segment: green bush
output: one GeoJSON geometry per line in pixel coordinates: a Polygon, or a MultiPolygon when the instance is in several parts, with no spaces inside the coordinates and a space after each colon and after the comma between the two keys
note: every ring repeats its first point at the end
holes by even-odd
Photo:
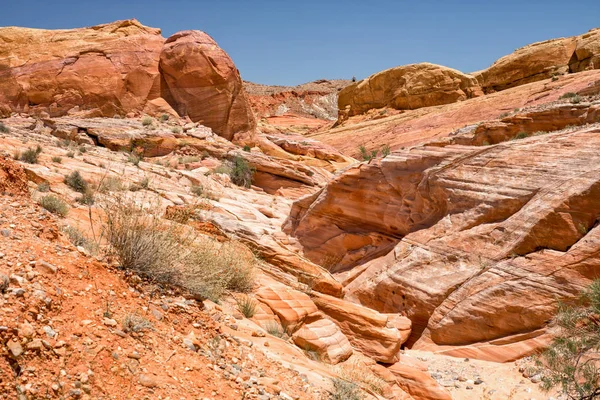
{"type": "Polygon", "coordinates": [[[47,192],[50,190],[50,186],[48,182],[46,181],[39,183],[37,189],[40,192],[47,192]]]}
{"type": "Polygon", "coordinates": [[[373,150],[369,152],[364,145],[360,145],[362,146],[359,146],[359,150],[361,157],[363,161],[369,161],[377,157],[378,151],[379,150],[373,150]]]}
{"type": "Polygon", "coordinates": [[[579,96],[576,93],[572,92],[568,92],[559,97],[559,99],[567,99],[579,96]]]}
{"type": "Polygon", "coordinates": [[[68,205],[61,199],[54,195],[47,195],[39,198],[39,204],[44,208],[49,211],[62,217],[66,216],[69,210],[68,205]]]}
{"type": "Polygon", "coordinates": [[[384,158],[385,157],[391,154],[391,149],[389,145],[387,144],[385,144],[381,149],[381,154],[384,158]]]}
{"type": "Polygon", "coordinates": [[[79,170],[75,170],[70,174],[65,177],[64,182],[70,187],[74,190],[80,193],[86,193],[89,189],[89,185],[87,181],[83,178],[79,170]]]}
{"type": "Polygon", "coordinates": [[[29,148],[19,156],[19,159],[24,162],[31,164],[34,164],[38,163],[38,159],[39,155],[42,151],[42,147],[38,145],[35,149],[31,148],[29,148]]]}
{"type": "Polygon", "coordinates": [[[160,118],[161,121],[164,122],[168,121],[170,117],[169,116],[168,114],[162,114],[160,118]]]}
{"type": "Polygon", "coordinates": [[[149,116],[146,116],[142,118],[142,125],[147,127],[148,126],[152,125],[154,120],[153,119],[153,118],[149,116]]]}
{"type": "Polygon", "coordinates": [[[95,198],[93,192],[90,190],[86,190],[77,200],[77,202],[83,205],[87,205],[90,206],[94,204],[95,202],[95,198]]]}
{"type": "Polygon", "coordinates": [[[53,156],[51,160],[55,163],[60,163],[58,164],[62,163],[62,157],[57,156],[53,156]]]}
{"type": "Polygon", "coordinates": [[[255,169],[249,165],[249,164],[243,157],[239,156],[235,156],[231,164],[231,170],[229,174],[232,182],[236,185],[249,188],[251,186],[254,173],[255,173],[255,169]]]}
{"type": "Polygon", "coordinates": [[[0,123],[0,133],[9,133],[10,131],[10,130],[7,126],[2,123],[0,123]]]}
{"type": "Polygon", "coordinates": [[[250,152],[251,151],[251,147],[247,145],[244,145],[243,150],[247,152],[250,152]]]}
{"type": "Polygon", "coordinates": [[[513,140],[517,140],[527,138],[529,136],[528,133],[524,132],[518,132],[513,139],[513,140]]]}
{"type": "Polygon", "coordinates": [[[600,280],[595,280],[588,289],[583,292],[578,302],[574,304],[568,304],[560,303],[555,321],[559,331],[548,348],[536,360],[537,365],[545,369],[542,378],[542,387],[547,390],[558,387],[568,399],[591,399],[600,397],[600,370],[597,363],[600,346],[600,325],[597,320],[600,313],[600,280]]]}
{"type": "Polygon", "coordinates": [[[73,151],[70,151],[66,153],[66,156],[70,158],[74,158],[75,155],[73,151]]]}

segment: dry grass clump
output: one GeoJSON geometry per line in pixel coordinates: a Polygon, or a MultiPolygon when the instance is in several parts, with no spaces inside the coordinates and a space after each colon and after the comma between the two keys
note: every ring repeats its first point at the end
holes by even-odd
{"type": "Polygon", "coordinates": [[[42,197],[38,201],[41,206],[52,213],[56,214],[62,217],[64,217],[68,214],[69,208],[67,204],[63,200],[58,197],[54,195],[50,194],[42,197]]]}
{"type": "Polygon", "coordinates": [[[334,370],[339,377],[346,381],[353,382],[361,386],[363,386],[380,395],[384,394],[384,389],[387,384],[383,379],[373,373],[367,364],[363,361],[362,361],[360,356],[354,355],[346,361],[335,366],[334,370]]]}
{"type": "Polygon", "coordinates": [[[91,239],[78,229],[74,227],[70,226],[65,226],[62,230],[67,236],[69,240],[73,245],[78,247],[82,247],[86,250],[91,254],[95,254],[98,250],[98,244],[91,239]]]}
{"type": "Polygon", "coordinates": [[[246,295],[236,298],[237,307],[239,311],[247,318],[252,318],[256,314],[257,308],[257,303],[253,299],[246,295]]]}
{"type": "Polygon", "coordinates": [[[145,318],[141,316],[136,313],[128,313],[124,318],[122,322],[122,327],[124,332],[140,332],[153,329],[153,326],[151,322],[145,318]]]}
{"type": "Polygon", "coordinates": [[[104,232],[112,252],[124,268],[130,269],[141,275],[161,283],[172,284],[182,287],[199,299],[207,298],[216,302],[228,291],[247,292],[254,286],[255,266],[256,261],[253,255],[241,245],[235,242],[220,243],[209,238],[201,237],[190,227],[170,220],[163,219],[160,207],[154,201],[144,207],[144,200],[139,202],[120,196],[103,206],[106,217],[104,232]]]}

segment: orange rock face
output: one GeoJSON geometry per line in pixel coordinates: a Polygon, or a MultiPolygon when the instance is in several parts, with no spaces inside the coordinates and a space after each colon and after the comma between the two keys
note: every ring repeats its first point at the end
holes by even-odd
{"type": "Polygon", "coordinates": [[[0,115],[20,112],[36,114],[47,113],[52,117],[73,114],[110,117],[142,112],[157,115],[188,116],[194,121],[200,121],[221,136],[231,139],[234,133],[254,129],[255,122],[243,89],[240,76],[229,56],[205,33],[197,31],[187,31],[176,34],[165,42],[158,29],[146,27],[134,19],[86,28],[67,30],[46,30],[10,27],[0,29],[0,115]]]}
{"type": "Polygon", "coordinates": [[[29,112],[46,111],[52,116],[63,115],[76,107],[93,115],[111,116],[142,108],[147,100],[159,96],[159,85],[158,58],[164,42],[159,29],[145,27],[135,20],[128,20],[87,28],[59,31],[11,27],[0,29],[0,64],[4,65],[0,70],[0,103],[5,111],[29,112]]]}
{"type": "Polygon", "coordinates": [[[167,39],[160,55],[160,69],[165,84],[162,88],[162,96],[182,115],[189,115],[191,119],[211,128],[225,138],[231,139],[234,133],[251,130],[255,127],[255,121],[243,88],[239,72],[230,58],[209,35],[198,31],[182,31],[167,39]]]}
{"type": "Polygon", "coordinates": [[[361,114],[370,109],[375,108],[389,107],[401,110],[408,110],[451,103],[478,96],[482,94],[477,81],[474,77],[453,69],[428,63],[420,63],[392,68],[375,74],[361,81],[344,88],[339,94],[338,105],[342,120],[350,116],[361,114]]]}
{"type": "Polygon", "coordinates": [[[479,357],[499,361],[511,360],[531,353],[547,342],[544,337],[546,325],[556,310],[556,298],[571,298],[587,285],[599,266],[596,219],[600,216],[600,182],[592,155],[600,150],[599,127],[573,131],[553,133],[482,147],[448,145],[444,147],[423,146],[396,153],[383,159],[353,167],[335,179],[321,192],[297,202],[288,223],[309,256],[317,260],[325,254],[344,254],[337,264],[338,270],[346,270],[382,255],[386,256],[363,264],[345,285],[346,297],[379,311],[405,313],[414,323],[408,345],[443,351],[459,346],[463,351],[448,354],[475,354],[479,357]]]}

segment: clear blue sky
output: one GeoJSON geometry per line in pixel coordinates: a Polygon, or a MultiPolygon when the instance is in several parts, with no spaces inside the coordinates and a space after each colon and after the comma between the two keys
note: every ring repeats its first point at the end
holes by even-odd
{"type": "Polygon", "coordinates": [[[162,28],[165,38],[179,30],[196,29],[209,33],[234,60],[244,79],[259,83],[293,85],[323,78],[331,79],[356,77],[360,79],[378,71],[398,65],[427,61],[469,72],[485,68],[498,58],[528,43],[558,37],[580,34],[600,25],[600,0],[559,1],[555,0],[372,0],[368,1],[290,0],[174,0],[170,1],[110,0],[37,0],[15,1],[1,0],[7,3],[0,14],[0,26],[23,26],[43,28],[68,28],[94,25],[120,19],[136,18],[146,25],[162,28]]]}

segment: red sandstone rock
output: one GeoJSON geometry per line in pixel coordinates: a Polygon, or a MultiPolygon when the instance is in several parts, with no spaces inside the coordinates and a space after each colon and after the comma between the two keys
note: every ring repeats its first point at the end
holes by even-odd
{"type": "Polygon", "coordinates": [[[165,84],[162,88],[162,95],[180,115],[189,115],[192,120],[201,123],[227,139],[232,139],[234,133],[252,130],[255,126],[255,121],[243,88],[239,72],[226,52],[222,50],[210,36],[200,31],[182,31],[167,39],[160,55],[160,70],[165,84]]]}

